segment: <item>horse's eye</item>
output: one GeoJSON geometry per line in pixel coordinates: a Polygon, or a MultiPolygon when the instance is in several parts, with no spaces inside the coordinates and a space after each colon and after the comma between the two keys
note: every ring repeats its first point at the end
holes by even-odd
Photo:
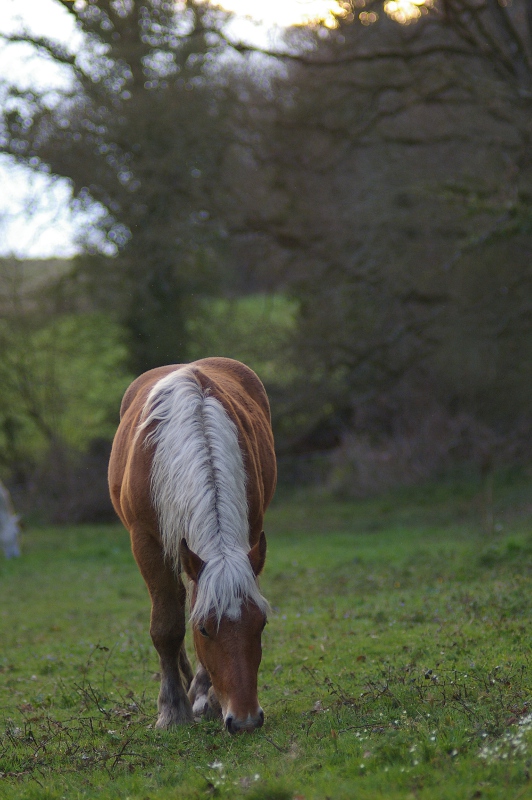
{"type": "Polygon", "coordinates": [[[205,637],[208,638],[209,635],[205,627],[203,626],[202,625],[199,629],[200,634],[205,637]]]}

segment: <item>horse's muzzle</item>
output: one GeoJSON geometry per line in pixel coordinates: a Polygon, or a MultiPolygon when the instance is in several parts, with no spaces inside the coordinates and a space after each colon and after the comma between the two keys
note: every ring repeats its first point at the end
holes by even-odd
{"type": "Polygon", "coordinates": [[[264,711],[260,708],[255,716],[249,715],[244,719],[237,719],[229,714],[225,720],[225,727],[230,734],[233,734],[245,732],[250,733],[256,729],[262,727],[264,720],[264,711]]]}

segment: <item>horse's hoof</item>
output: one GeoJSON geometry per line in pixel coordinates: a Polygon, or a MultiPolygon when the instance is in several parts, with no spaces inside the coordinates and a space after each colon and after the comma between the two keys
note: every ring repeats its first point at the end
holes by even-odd
{"type": "Polygon", "coordinates": [[[193,717],[196,722],[199,722],[202,718],[207,716],[207,713],[209,709],[207,694],[202,694],[195,698],[192,708],[193,717]]]}
{"type": "Polygon", "coordinates": [[[161,712],[154,727],[159,730],[167,730],[179,725],[191,724],[193,721],[193,717],[191,711],[178,712],[174,710],[170,712],[161,712]]]}

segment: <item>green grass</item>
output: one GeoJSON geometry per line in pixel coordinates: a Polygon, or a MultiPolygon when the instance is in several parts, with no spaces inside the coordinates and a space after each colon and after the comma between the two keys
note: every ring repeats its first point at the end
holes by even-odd
{"type": "Polygon", "coordinates": [[[264,727],[251,736],[230,737],[213,721],[167,733],[154,730],[158,664],[148,635],[149,607],[147,593],[130,554],[127,534],[117,526],[31,529],[24,534],[24,558],[0,563],[0,797],[36,800],[101,796],[145,800],[219,797],[255,800],[368,799],[532,798],[529,771],[532,760],[532,682],[530,663],[532,635],[532,489],[516,479],[497,485],[494,533],[483,531],[478,491],[473,484],[441,484],[358,503],[338,503],[317,495],[287,497],[274,504],[267,519],[268,559],[262,586],[274,609],[264,635],[258,694],[267,718],[264,727]]]}

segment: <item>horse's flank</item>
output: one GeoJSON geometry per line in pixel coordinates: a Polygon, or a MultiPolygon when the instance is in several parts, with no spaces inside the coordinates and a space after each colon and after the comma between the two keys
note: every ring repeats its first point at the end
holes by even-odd
{"type": "Polygon", "coordinates": [[[184,367],[171,372],[157,381],[149,393],[142,411],[138,434],[144,433],[144,447],[153,448],[151,475],[152,498],[157,514],[164,551],[177,572],[179,568],[179,549],[182,538],[206,563],[200,579],[192,615],[192,621],[199,625],[213,612],[218,622],[224,614],[233,619],[239,619],[242,601],[252,600],[265,614],[269,605],[260,593],[247,554],[250,549],[245,469],[236,426],[221,403],[213,394],[214,387],[202,387],[195,367],[184,367]]]}

